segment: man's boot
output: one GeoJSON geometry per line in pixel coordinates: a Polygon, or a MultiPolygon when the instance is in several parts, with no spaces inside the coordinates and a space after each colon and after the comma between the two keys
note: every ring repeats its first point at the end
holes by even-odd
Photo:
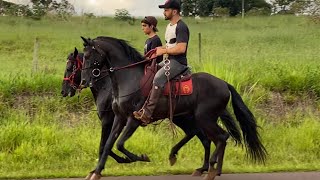
{"type": "Polygon", "coordinates": [[[152,115],[155,109],[159,99],[162,94],[162,91],[163,89],[157,86],[153,85],[152,89],[151,90],[149,98],[146,101],[143,107],[138,111],[134,111],[133,114],[135,118],[140,120],[144,123],[142,124],[147,124],[151,122],[152,115]]]}

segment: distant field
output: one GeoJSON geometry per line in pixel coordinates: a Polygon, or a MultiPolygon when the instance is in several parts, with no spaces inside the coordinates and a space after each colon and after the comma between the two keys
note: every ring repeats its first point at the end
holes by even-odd
{"type": "MultiPolygon", "coordinates": [[[[81,37],[111,36],[127,40],[134,47],[142,52],[146,37],[141,30],[139,20],[133,25],[108,18],[91,19],[80,17],[65,21],[57,21],[53,19],[46,19],[39,21],[13,17],[0,17],[0,160],[0,178],[70,177],[86,175],[95,166],[100,132],[100,125],[89,90],[84,90],[78,98],[60,98],[61,85],[67,56],[75,47],[82,51],[81,37]],[[38,61],[38,70],[32,73],[34,42],[37,37],[39,41],[38,61]]],[[[224,172],[263,172],[286,171],[320,171],[320,103],[319,99],[320,95],[320,25],[314,24],[305,17],[281,16],[253,17],[242,20],[238,18],[204,19],[199,20],[185,19],[191,32],[188,54],[189,63],[194,72],[201,71],[208,72],[234,85],[256,116],[261,127],[261,136],[269,152],[269,158],[265,166],[253,164],[244,158],[244,150],[240,147],[236,147],[231,140],[228,145],[224,163],[224,172]],[[202,37],[202,57],[199,61],[198,32],[202,37]]],[[[132,175],[173,174],[190,173],[201,165],[204,151],[199,141],[195,138],[183,148],[179,154],[177,166],[170,167],[167,159],[171,148],[183,135],[182,131],[177,139],[172,139],[165,122],[158,127],[140,128],[125,146],[133,152],[149,154],[152,163],[139,163],[120,165],[113,160],[108,160],[105,172],[108,175],[132,175]]],[[[159,20],[159,34],[163,41],[166,21],[159,20]]]]}

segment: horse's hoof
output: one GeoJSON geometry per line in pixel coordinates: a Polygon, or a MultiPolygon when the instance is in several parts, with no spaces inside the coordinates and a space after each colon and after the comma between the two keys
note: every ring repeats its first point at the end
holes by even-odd
{"type": "Polygon", "coordinates": [[[93,174],[91,171],[85,178],[85,180],[90,180],[93,174]]]}
{"type": "Polygon", "coordinates": [[[143,154],[141,155],[142,161],[147,162],[151,162],[151,161],[147,155],[145,154],[143,154]]]}
{"type": "Polygon", "coordinates": [[[195,170],[192,174],[192,176],[202,176],[202,172],[199,170],[195,170]]]}
{"type": "Polygon", "coordinates": [[[207,180],[214,180],[217,175],[217,170],[213,169],[209,169],[209,171],[207,175],[206,175],[204,179],[207,180]]]}
{"type": "Polygon", "coordinates": [[[90,179],[91,180],[100,180],[102,176],[95,173],[94,172],[90,179]]]}
{"type": "Polygon", "coordinates": [[[177,160],[176,156],[171,156],[173,157],[169,157],[170,164],[171,166],[175,165],[175,164],[177,160]]]}

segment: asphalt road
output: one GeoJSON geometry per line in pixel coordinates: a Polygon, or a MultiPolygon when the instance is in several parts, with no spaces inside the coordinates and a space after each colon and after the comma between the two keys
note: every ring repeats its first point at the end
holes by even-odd
{"type": "MultiPolygon", "coordinates": [[[[298,172],[294,173],[254,173],[248,174],[223,174],[219,178],[219,176],[214,179],[217,180],[320,180],[320,172],[298,172]]],[[[100,179],[102,180],[199,180],[204,178],[202,177],[193,177],[189,175],[167,175],[165,176],[133,176],[111,177],[104,177],[100,179]]],[[[60,179],[63,180],[84,180],[84,178],[72,178],[70,179],[60,179]]],[[[53,180],[59,180],[57,179],[50,179],[53,180]]]]}

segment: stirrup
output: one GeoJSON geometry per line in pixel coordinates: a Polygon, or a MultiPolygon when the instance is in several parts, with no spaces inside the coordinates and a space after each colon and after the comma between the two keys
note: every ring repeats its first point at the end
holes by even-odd
{"type": "Polygon", "coordinates": [[[137,119],[142,120],[142,116],[143,117],[145,113],[145,109],[143,108],[138,111],[137,112],[142,114],[139,116],[135,116],[137,115],[133,116],[137,119]]]}

